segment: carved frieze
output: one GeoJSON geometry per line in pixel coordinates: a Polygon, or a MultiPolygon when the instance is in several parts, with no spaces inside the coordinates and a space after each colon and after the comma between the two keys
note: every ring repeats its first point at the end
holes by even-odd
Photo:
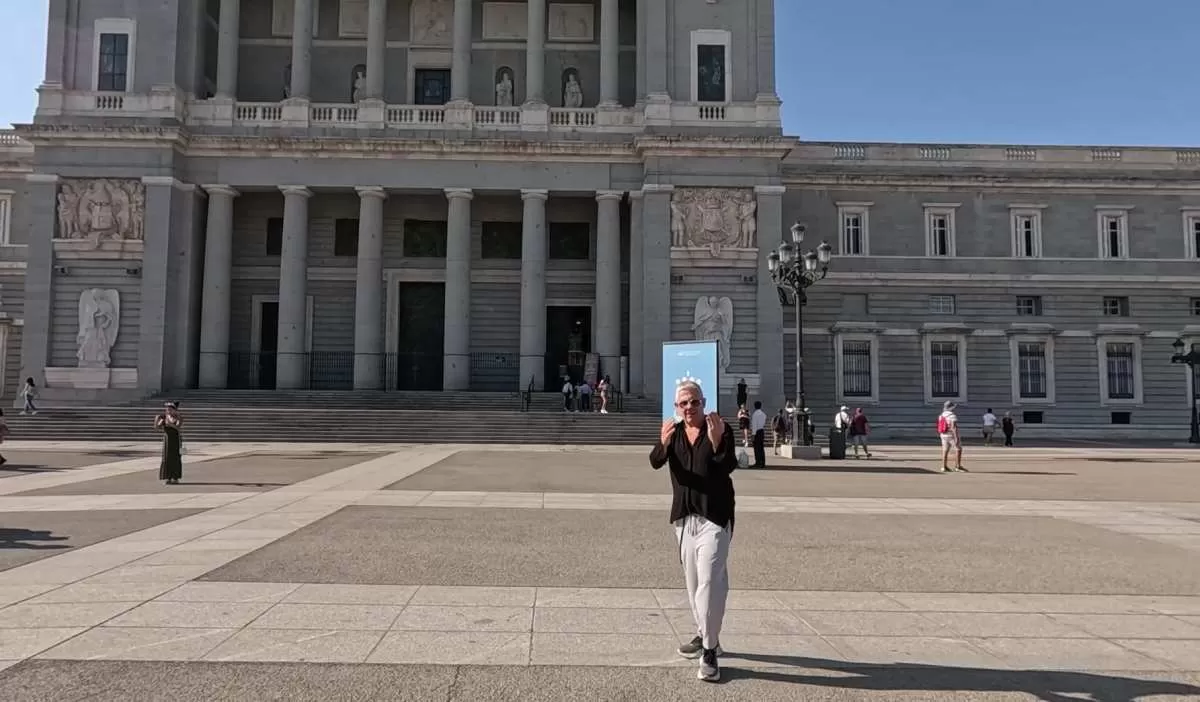
{"type": "Polygon", "coordinates": [[[94,242],[136,240],[144,240],[145,186],[140,180],[122,179],[63,179],[58,194],[58,238],[63,239],[89,240],[94,242]]]}
{"type": "Polygon", "coordinates": [[[677,188],[673,194],[671,205],[672,246],[676,248],[689,248],[708,249],[713,258],[720,257],[723,249],[753,249],[757,244],[756,208],[757,204],[753,191],[747,189],[695,188],[677,188]]]}
{"type": "Polygon", "coordinates": [[[369,21],[369,0],[340,0],[339,9],[339,36],[345,38],[362,38],[367,37],[369,21]]]}
{"type": "Polygon", "coordinates": [[[414,0],[412,6],[411,23],[411,33],[413,43],[424,45],[449,45],[452,41],[453,0],[414,0]]]}
{"type": "MultiPolygon", "coordinates": [[[[272,35],[279,37],[291,37],[294,30],[294,0],[273,0],[272,13],[272,35]]],[[[319,15],[314,4],[312,35],[317,37],[318,31],[318,21],[319,15]]]]}
{"type": "Polygon", "coordinates": [[[528,35],[528,12],[526,3],[500,2],[484,2],[482,17],[483,21],[482,38],[486,40],[525,40],[528,35]]]}
{"type": "Polygon", "coordinates": [[[559,42],[590,42],[594,40],[595,5],[589,4],[559,3],[549,3],[548,8],[548,40],[559,42]]]}

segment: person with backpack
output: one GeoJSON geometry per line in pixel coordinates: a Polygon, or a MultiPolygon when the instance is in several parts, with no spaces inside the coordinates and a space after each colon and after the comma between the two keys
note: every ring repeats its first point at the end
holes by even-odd
{"type": "Polygon", "coordinates": [[[867,458],[872,457],[868,444],[868,436],[870,429],[869,421],[862,408],[856,408],[849,424],[849,432],[855,458],[859,456],[859,447],[861,446],[867,458]]]}
{"type": "Polygon", "coordinates": [[[788,421],[785,413],[785,409],[780,409],[772,422],[773,438],[773,454],[779,456],[779,448],[786,440],[788,425],[788,421]]]}
{"type": "Polygon", "coordinates": [[[38,411],[33,401],[36,396],[36,387],[32,377],[28,377],[25,382],[20,394],[23,401],[24,407],[22,414],[31,414],[36,415],[38,411]]]}
{"type": "Polygon", "coordinates": [[[942,451],[942,472],[967,472],[962,465],[962,447],[958,419],[955,411],[957,403],[946,401],[943,410],[937,421],[937,431],[941,439],[942,451]],[[954,469],[949,467],[949,458],[952,448],[956,453],[956,464],[954,469]]]}

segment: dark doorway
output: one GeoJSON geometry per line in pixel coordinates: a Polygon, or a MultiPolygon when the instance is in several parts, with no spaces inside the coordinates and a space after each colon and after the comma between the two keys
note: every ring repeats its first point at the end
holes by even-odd
{"type": "Polygon", "coordinates": [[[587,352],[591,352],[591,317],[592,311],[590,307],[548,306],[547,311],[547,352],[545,372],[546,382],[546,391],[556,392],[561,389],[563,376],[568,375],[575,384],[582,379],[587,352]]]}
{"type": "Polygon", "coordinates": [[[254,387],[262,389],[276,389],[276,369],[278,342],[279,303],[275,301],[263,301],[260,310],[259,352],[256,362],[256,369],[257,377],[254,382],[254,387]]]}
{"type": "Polygon", "coordinates": [[[441,391],[443,384],[444,311],[444,283],[400,283],[398,301],[398,340],[396,362],[396,389],[441,391]]]}
{"type": "Polygon", "coordinates": [[[415,69],[414,76],[414,102],[418,105],[443,105],[450,101],[451,71],[446,69],[415,69]]]}

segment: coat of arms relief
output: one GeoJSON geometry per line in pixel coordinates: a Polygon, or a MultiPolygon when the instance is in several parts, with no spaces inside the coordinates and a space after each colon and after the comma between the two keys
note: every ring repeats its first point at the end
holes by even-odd
{"type": "Polygon", "coordinates": [[[62,182],[58,196],[58,239],[91,241],[97,246],[106,241],[144,240],[145,186],[140,180],[112,179],[69,179],[62,182]]]}
{"type": "Polygon", "coordinates": [[[752,249],[757,246],[756,201],[753,191],[747,189],[697,188],[677,188],[674,192],[671,204],[672,248],[708,249],[714,259],[720,257],[722,249],[752,249]]]}

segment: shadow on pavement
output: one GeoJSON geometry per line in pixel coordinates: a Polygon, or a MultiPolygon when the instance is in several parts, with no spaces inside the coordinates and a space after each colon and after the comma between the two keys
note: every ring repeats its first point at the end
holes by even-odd
{"type": "Polygon", "coordinates": [[[876,474],[934,474],[940,471],[937,471],[909,466],[890,466],[845,464],[841,465],[829,465],[830,461],[823,460],[820,464],[811,463],[791,465],[769,465],[764,468],[755,468],[751,466],[740,470],[753,471],[780,471],[814,473],[853,473],[876,474]]]}
{"type": "Polygon", "coordinates": [[[211,486],[234,487],[287,487],[289,483],[242,482],[206,482],[182,480],[176,484],[179,486],[211,486]]]}
{"type": "Polygon", "coordinates": [[[889,692],[991,692],[1026,693],[1046,702],[1074,702],[1084,695],[1096,702],[1134,702],[1144,697],[1168,695],[1195,697],[1200,695],[1200,687],[1184,683],[1136,679],[1104,674],[1046,670],[1003,670],[921,664],[868,664],[802,657],[750,654],[726,652],[741,659],[804,669],[821,669],[836,672],[837,676],[828,676],[744,668],[722,668],[722,681],[752,679],[854,690],[889,692]]]}
{"type": "Polygon", "coordinates": [[[47,550],[57,550],[71,548],[67,544],[55,543],[33,543],[37,542],[59,542],[68,540],[67,536],[54,536],[50,531],[40,530],[36,531],[18,528],[0,528],[0,549],[47,550]]]}

